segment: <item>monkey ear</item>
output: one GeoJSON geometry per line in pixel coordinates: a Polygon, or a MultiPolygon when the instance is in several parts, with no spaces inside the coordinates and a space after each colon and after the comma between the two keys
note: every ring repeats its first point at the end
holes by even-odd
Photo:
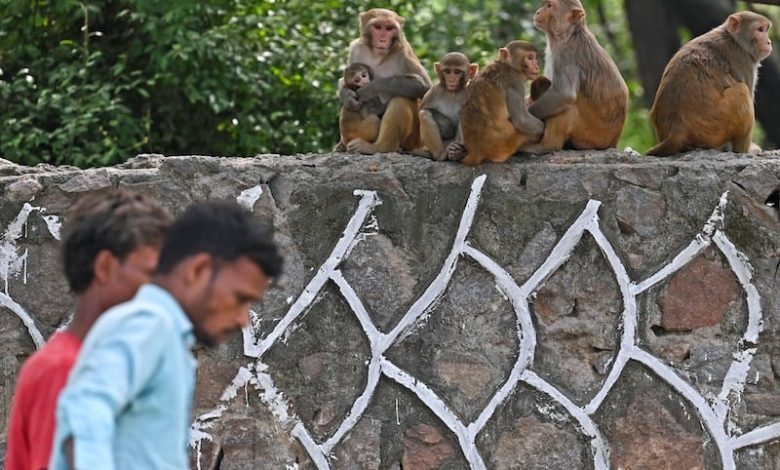
{"type": "Polygon", "coordinates": [[[472,80],[477,75],[479,67],[478,64],[474,63],[469,65],[469,76],[472,80]]]}
{"type": "Polygon", "coordinates": [[[571,10],[570,9],[571,20],[575,23],[579,23],[584,21],[586,15],[584,9],[580,8],[575,8],[571,10]]]}
{"type": "Polygon", "coordinates": [[[507,48],[500,48],[499,51],[499,58],[500,60],[508,62],[509,60],[509,52],[507,48]]]}
{"type": "Polygon", "coordinates": [[[727,29],[730,33],[734,33],[738,30],[740,23],[740,19],[736,15],[732,15],[728,17],[727,22],[727,29]]]}
{"type": "Polygon", "coordinates": [[[441,66],[440,62],[435,62],[434,64],[434,68],[437,75],[440,75],[441,71],[441,66]]]}
{"type": "Polygon", "coordinates": [[[396,21],[397,19],[399,29],[403,29],[405,22],[405,18],[399,15],[396,15],[396,21]]]}

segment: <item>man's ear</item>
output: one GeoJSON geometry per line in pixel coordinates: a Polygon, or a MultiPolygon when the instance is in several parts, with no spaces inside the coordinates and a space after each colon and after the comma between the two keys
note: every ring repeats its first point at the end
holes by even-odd
{"type": "Polygon", "coordinates": [[[93,278],[96,283],[105,285],[109,282],[118,270],[120,266],[119,260],[115,257],[113,253],[106,249],[103,249],[98,252],[93,262],[93,278]]]}
{"type": "Polygon", "coordinates": [[[184,279],[189,287],[194,287],[208,284],[213,274],[214,268],[213,258],[208,253],[199,253],[190,257],[184,261],[183,271],[184,279]]]}

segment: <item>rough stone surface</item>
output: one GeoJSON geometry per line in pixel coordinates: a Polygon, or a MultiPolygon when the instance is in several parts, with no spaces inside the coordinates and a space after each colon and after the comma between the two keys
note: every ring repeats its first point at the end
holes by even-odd
{"type": "Polygon", "coordinates": [[[611,463],[614,468],[620,468],[642,470],[705,470],[704,455],[701,441],[699,437],[688,432],[675,421],[674,417],[657,402],[638,399],[629,404],[627,416],[616,421],[613,437],[613,452],[611,456],[611,463]]]}
{"type": "MultiPolygon", "coordinates": [[[[593,444],[569,409],[587,406],[608,383],[620,350],[627,308],[636,314],[636,346],[652,359],[655,370],[630,359],[593,412],[578,417],[592,422],[610,448],[611,469],[723,468],[718,446],[691,400],[669,383],[672,375],[687,383],[704,404],[713,405],[736,358],[752,350],[753,356],[741,389],[728,397],[728,422],[716,424],[730,439],[780,422],[780,210],[780,152],[750,157],[701,151],[666,160],[610,150],[605,152],[563,152],[471,168],[401,155],[354,156],[340,155],[259,156],[245,159],[143,155],[116,167],[82,171],[72,167],[22,167],[0,160],[0,421],[6,422],[19,367],[36,347],[18,312],[29,315],[44,339],[67,321],[74,305],[61,274],[52,222],[66,222],[67,211],[82,194],[122,187],[150,194],[177,214],[192,202],[213,198],[236,198],[245,190],[259,186],[261,196],[252,206],[256,219],[274,226],[274,236],[286,258],[285,272],[254,310],[252,329],[257,340],[270,336],[334,250],[365,191],[375,191],[379,200],[337,267],[350,290],[330,281],[260,359],[246,356],[241,336],[214,349],[196,348],[200,365],[193,417],[202,417],[191,456],[192,469],[315,469],[317,459],[326,458],[329,468],[351,470],[466,469],[476,453],[489,469],[595,469],[593,444]],[[624,291],[659,272],[697,238],[727,190],[722,219],[714,225],[751,266],[748,277],[759,298],[764,328],[756,342],[745,341],[750,299],[725,254],[714,245],[627,304],[624,291]],[[490,258],[518,287],[532,280],[527,301],[517,301],[497,286],[497,276],[467,254],[459,254],[452,272],[444,272],[475,177],[487,175],[467,239],[468,246],[490,258]],[[597,222],[604,238],[586,232],[545,277],[535,277],[591,201],[598,201],[597,222]],[[433,303],[377,358],[372,353],[426,294],[433,303]],[[465,426],[484,418],[473,445],[462,445],[452,420],[465,426]],[[332,443],[324,457],[311,453],[295,433],[306,432],[315,444],[332,443]],[[534,339],[527,369],[512,375],[521,346],[534,339]],[[533,331],[517,331],[523,311],[529,316],[533,331]],[[24,224],[19,218],[27,202],[33,207],[24,224]],[[509,377],[521,379],[511,390],[504,390],[509,377]],[[368,371],[381,363],[383,370],[376,379],[368,371]],[[247,373],[253,380],[229,386],[247,373]],[[440,292],[428,293],[447,278],[440,292]]],[[[780,435],[734,451],[738,469],[754,470],[780,467],[780,435]]],[[[0,433],[0,457],[4,453],[5,437],[0,433]]]]}
{"type": "Polygon", "coordinates": [[[730,304],[736,297],[738,289],[738,283],[729,269],[704,259],[697,259],[684,268],[671,279],[664,301],[661,326],[669,331],[688,331],[700,328],[719,324],[728,310],[730,304]]]}

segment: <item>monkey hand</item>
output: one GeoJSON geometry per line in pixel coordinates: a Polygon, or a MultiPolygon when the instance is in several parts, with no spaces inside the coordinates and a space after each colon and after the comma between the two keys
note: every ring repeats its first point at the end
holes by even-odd
{"type": "Polygon", "coordinates": [[[339,92],[340,99],[345,109],[349,111],[359,111],[361,107],[358,96],[356,92],[345,87],[343,87],[339,92]]]}
{"type": "Polygon", "coordinates": [[[378,96],[380,91],[374,82],[370,82],[362,87],[356,91],[357,96],[360,103],[365,103],[369,101],[378,96]]]}

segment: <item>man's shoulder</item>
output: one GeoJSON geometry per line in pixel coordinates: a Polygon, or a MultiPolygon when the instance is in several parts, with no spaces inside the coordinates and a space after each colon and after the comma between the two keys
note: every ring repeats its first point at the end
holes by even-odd
{"type": "Polygon", "coordinates": [[[131,324],[135,325],[142,324],[166,329],[173,326],[173,324],[170,314],[165,310],[165,306],[146,300],[134,299],[114,307],[102,314],[93,328],[100,329],[113,328],[119,325],[131,324]]]}
{"type": "Polygon", "coordinates": [[[54,335],[44,346],[29,357],[22,367],[18,379],[19,387],[30,387],[34,388],[39,384],[50,380],[53,375],[68,373],[75,363],[81,343],[75,337],[71,338],[69,333],[59,332],[54,335]]]}

